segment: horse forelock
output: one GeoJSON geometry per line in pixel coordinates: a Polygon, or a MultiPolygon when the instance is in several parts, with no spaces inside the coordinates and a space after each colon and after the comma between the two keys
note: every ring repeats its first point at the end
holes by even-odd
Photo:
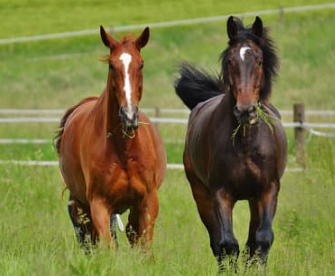
{"type": "Polygon", "coordinates": [[[101,62],[105,63],[109,63],[111,59],[115,52],[117,52],[117,48],[121,48],[121,52],[128,51],[128,52],[132,52],[131,50],[131,46],[135,47],[135,43],[134,38],[130,35],[128,35],[124,37],[117,42],[117,45],[110,54],[101,56],[99,59],[101,62]]]}

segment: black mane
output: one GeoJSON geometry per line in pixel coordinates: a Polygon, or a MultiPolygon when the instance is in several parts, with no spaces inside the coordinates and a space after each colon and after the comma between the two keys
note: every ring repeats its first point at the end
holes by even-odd
{"type": "Polygon", "coordinates": [[[238,27],[238,34],[234,39],[230,39],[228,43],[228,47],[224,50],[220,56],[221,64],[221,76],[225,84],[229,86],[228,69],[228,59],[229,51],[238,43],[242,43],[247,41],[251,41],[260,47],[263,53],[263,69],[265,78],[265,82],[264,87],[261,88],[260,93],[260,100],[267,100],[271,94],[272,86],[272,81],[276,78],[279,67],[279,63],[274,44],[272,40],[268,35],[268,29],[263,27],[263,32],[261,38],[260,38],[253,34],[251,26],[245,27],[240,19],[234,17],[234,20],[238,27]]]}

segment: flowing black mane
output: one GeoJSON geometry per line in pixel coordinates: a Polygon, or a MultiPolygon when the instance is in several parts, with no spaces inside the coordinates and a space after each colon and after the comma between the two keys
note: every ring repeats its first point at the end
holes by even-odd
{"type": "Polygon", "coordinates": [[[252,33],[252,26],[244,27],[243,23],[239,18],[234,17],[234,21],[238,27],[238,32],[235,37],[230,39],[228,43],[228,47],[224,50],[220,56],[222,66],[221,71],[221,77],[226,85],[229,85],[228,70],[228,58],[230,50],[238,43],[242,43],[247,41],[251,41],[260,47],[263,53],[263,67],[265,79],[264,87],[261,88],[260,93],[260,100],[267,100],[271,93],[272,87],[272,83],[273,79],[277,76],[277,72],[279,68],[279,63],[274,44],[272,40],[268,35],[268,28],[263,28],[262,36],[259,37],[252,33]]]}
{"type": "Polygon", "coordinates": [[[230,39],[228,43],[228,47],[224,50],[220,56],[220,59],[222,64],[221,73],[217,76],[209,73],[203,70],[199,69],[188,63],[182,63],[179,70],[180,77],[176,79],[174,86],[177,94],[188,108],[192,110],[198,103],[203,102],[215,96],[226,93],[229,93],[230,84],[228,74],[228,60],[231,49],[235,47],[237,44],[251,41],[261,49],[263,56],[264,85],[260,90],[260,96],[259,100],[266,102],[270,96],[272,88],[272,81],[276,76],[279,68],[279,64],[273,41],[269,38],[267,28],[263,27],[261,20],[257,16],[255,22],[252,26],[244,27],[242,21],[234,17],[229,17],[227,24],[227,32],[230,39]]]}

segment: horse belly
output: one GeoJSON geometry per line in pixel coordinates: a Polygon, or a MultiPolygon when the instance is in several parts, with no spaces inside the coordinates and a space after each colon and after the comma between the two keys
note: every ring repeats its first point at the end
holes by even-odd
{"type": "Polygon", "coordinates": [[[184,165],[187,170],[191,170],[204,185],[208,186],[208,163],[210,150],[207,146],[211,144],[208,142],[209,134],[208,127],[211,123],[211,117],[215,108],[219,103],[222,98],[222,95],[215,97],[208,100],[207,101],[197,105],[195,109],[193,109],[190,116],[189,121],[187,132],[187,136],[185,144],[184,155],[184,165]]]}
{"type": "Polygon", "coordinates": [[[82,142],[82,137],[86,136],[79,130],[86,129],[81,126],[85,123],[85,118],[87,115],[87,111],[93,105],[95,101],[91,101],[83,104],[75,109],[66,122],[62,136],[59,157],[60,168],[63,179],[72,196],[81,202],[86,204],[88,203],[87,194],[87,185],[84,172],[83,165],[81,161],[80,154],[80,146],[82,142]]]}
{"type": "Polygon", "coordinates": [[[85,180],[80,164],[77,163],[75,158],[71,156],[67,155],[66,157],[60,157],[60,168],[62,177],[67,187],[72,195],[81,202],[83,203],[87,203],[88,202],[86,196],[86,184],[85,180]]]}

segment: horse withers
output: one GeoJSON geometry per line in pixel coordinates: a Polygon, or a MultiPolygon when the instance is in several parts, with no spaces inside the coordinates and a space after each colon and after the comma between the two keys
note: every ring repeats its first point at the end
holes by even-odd
{"type": "Polygon", "coordinates": [[[272,224],[276,209],[280,182],[286,166],[287,150],[286,136],[277,110],[269,103],[272,81],[277,72],[278,62],[273,43],[258,16],[251,27],[244,27],[239,19],[232,17],[227,20],[228,46],[221,55],[222,69],[218,76],[213,76],[186,63],[182,64],[180,71],[181,76],[175,83],[176,92],[185,104],[192,110],[189,119],[184,152],[184,165],[187,178],[190,183],[199,214],[208,231],[212,250],[218,261],[222,271],[224,256],[231,256],[234,264],[239,254],[239,246],[233,232],[232,211],[237,200],[248,200],[251,214],[248,239],[246,246],[247,259],[252,263],[259,258],[262,264],[266,263],[269,250],[274,239],[272,224]]]}
{"type": "Polygon", "coordinates": [[[110,49],[110,53],[105,60],[109,67],[106,87],[100,96],[87,98],[67,110],[61,121],[60,130],[56,139],[56,146],[59,156],[60,171],[67,188],[70,192],[69,212],[80,241],[84,243],[84,237],[88,236],[93,244],[99,239],[113,245],[113,240],[110,229],[110,219],[113,215],[122,213],[129,209],[128,223],[126,229],[128,239],[132,245],[137,244],[140,240],[143,245],[149,245],[153,237],[154,227],[159,207],[157,192],[164,178],[166,169],[166,155],[163,143],[157,131],[146,116],[139,109],[139,105],[142,95],[143,75],[142,71],[144,64],[140,51],[147,43],[150,35],[149,28],[145,28],[141,35],[133,40],[129,35],[118,41],[108,34],[101,25],[100,32],[103,43],[110,49]]]}

